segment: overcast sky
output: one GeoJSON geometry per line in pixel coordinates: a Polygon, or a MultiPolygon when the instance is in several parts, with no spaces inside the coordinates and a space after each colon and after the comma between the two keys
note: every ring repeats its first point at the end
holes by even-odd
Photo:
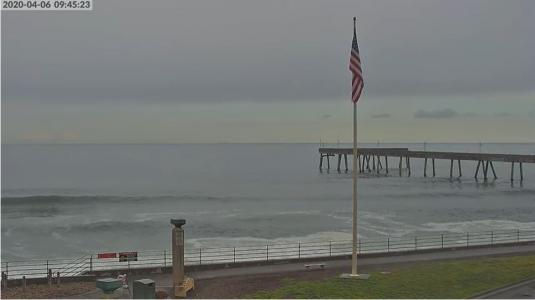
{"type": "Polygon", "coordinates": [[[350,73],[348,63],[352,34],[352,15],[358,18],[358,36],[364,72],[365,88],[359,104],[359,137],[360,141],[499,142],[535,142],[535,1],[444,1],[373,0],[367,1],[182,1],[94,0],[94,10],[79,12],[2,12],[2,141],[6,143],[129,143],[220,142],[286,142],[351,141],[350,73]]]}

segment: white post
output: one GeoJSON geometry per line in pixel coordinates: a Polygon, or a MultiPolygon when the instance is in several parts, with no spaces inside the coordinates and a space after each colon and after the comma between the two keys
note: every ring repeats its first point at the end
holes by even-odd
{"type": "Polygon", "coordinates": [[[357,275],[357,238],[358,240],[357,231],[357,179],[358,175],[356,171],[357,169],[357,159],[356,161],[357,153],[357,107],[355,101],[353,104],[353,134],[354,132],[353,141],[353,195],[353,199],[352,231],[353,236],[352,249],[352,275],[357,275]]]}

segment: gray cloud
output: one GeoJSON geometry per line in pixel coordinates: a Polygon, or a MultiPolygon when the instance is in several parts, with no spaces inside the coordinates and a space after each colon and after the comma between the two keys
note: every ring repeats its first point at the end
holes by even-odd
{"type": "Polygon", "coordinates": [[[448,108],[444,109],[432,110],[419,110],[414,114],[414,118],[429,118],[438,119],[447,118],[451,118],[455,117],[459,115],[459,113],[452,109],[448,108]]]}
{"type": "Polygon", "coordinates": [[[493,115],[496,117],[506,117],[513,116],[513,114],[509,112],[498,112],[493,115]]]}
{"type": "Polygon", "coordinates": [[[479,116],[479,114],[478,113],[470,112],[467,112],[463,113],[458,114],[461,116],[468,117],[472,117],[479,116]]]}
{"type": "Polygon", "coordinates": [[[426,110],[419,110],[414,114],[414,118],[432,118],[436,119],[447,118],[452,118],[461,116],[464,117],[472,117],[479,116],[479,114],[478,113],[470,112],[466,112],[460,113],[450,108],[444,108],[446,109],[426,110]]]}
{"type": "Polygon", "coordinates": [[[389,118],[392,116],[388,113],[380,113],[378,114],[373,114],[372,113],[371,118],[389,118]]]}
{"type": "Polygon", "coordinates": [[[152,1],[130,0],[98,1],[93,12],[64,12],[35,13],[8,11],[2,12],[2,94],[4,101],[57,102],[61,104],[127,102],[149,102],[291,101],[298,100],[348,98],[350,93],[348,59],[351,36],[351,17],[357,12],[359,19],[359,41],[366,85],[364,96],[437,95],[484,93],[533,90],[535,79],[535,39],[531,38],[535,23],[535,2],[522,0],[504,1],[429,1],[425,0],[385,1],[248,1],[159,1],[156,9],[152,1]]]}

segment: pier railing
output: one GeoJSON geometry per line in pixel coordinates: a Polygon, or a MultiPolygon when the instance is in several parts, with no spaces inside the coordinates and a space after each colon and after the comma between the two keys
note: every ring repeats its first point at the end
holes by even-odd
{"type": "MultiPolygon", "coordinates": [[[[308,242],[282,243],[234,247],[189,249],[185,253],[185,265],[228,264],[248,262],[295,260],[316,258],[321,259],[350,255],[352,250],[351,241],[344,240],[340,241],[308,242]]],[[[1,270],[10,280],[24,276],[28,278],[45,277],[51,272],[55,276],[59,271],[62,277],[82,275],[94,271],[119,270],[127,270],[147,268],[168,267],[172,265],[172,256],[170,250],[137,251],[137,260],[127,261],[121,261],[117,258],[99,259],[97,255],[85,255],[77,258],[63,259],[39,259],[19,261],[2,261],[1,270]]],[[[373,239],[359,239],[357,244],[358,254],[385,253],[428,250],[437,249],[462,248],[531,242],[535,242],[535,230],[527,230],[513,229],[511,230],[499,230],[479,232],[431,234],[426,235],[397,237],[389,237],[373,239]]]]}

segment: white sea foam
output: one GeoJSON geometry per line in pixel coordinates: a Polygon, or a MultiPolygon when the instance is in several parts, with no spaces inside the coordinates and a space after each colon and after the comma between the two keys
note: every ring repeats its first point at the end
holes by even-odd
{"type": "MultiPolygon", "coordinates": [[[[413,225],[397,220],[396,219],[396,214],[392,213],[381,213],[369,211],[359,211],[358,219],[360,232],[359,235],[363,238],[375,238],[385,236],[400,236],[417,231],[421,227],[413,225]]],[[[352,223],[352,217],[349,215],[342,216],[338,213],[331,213],[329,216],[336,219],[342,220],[349,225],[352,223]]]]}
{"type": "Polygon", "coordinates": [[[187,242],[194,248],[203,248],[212,247],[216,248],[221,247],[248,246],[255,246],[279,244],[292,244],[312,242],[344,241],[350,240],[353,235],[349,232],[327,231],[323,232],[319,232],[304,236],[292,236],[281,238],[268,239],[264,238],[248,237],[227,237],[229,238],[222,237],[200,238],[188,239],[187,242]]]}
{"type": "Polygon", "coordinates": [[[496,220],[486,219],[484,220],[480,220],[456,222],[435,223],[435,222],[426,223],[421,225],[420,231],[437,232],[449,232],[458,233],[473,232],[493,230],[501,230],[503,229],[508,230],[512,229],[529,230],[535,230],[535,222],[521,222],[509,220],[496,220]]]}

